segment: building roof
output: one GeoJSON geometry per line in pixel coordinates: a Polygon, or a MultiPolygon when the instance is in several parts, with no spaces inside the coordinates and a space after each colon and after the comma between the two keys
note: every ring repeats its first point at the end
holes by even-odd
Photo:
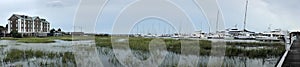
{"type": "Polygon", "coordinates": [[[25,15],[24,15],[12,14],[21,19],[29,20],[32,20],[32,17],[25,15]]]}
{"type": "Polygon", "coordinates": [[[41,22],[46,23],[50,23],[45,19],[41,18],[41,22]]]}
{"type": "Polygon", "coordinates": [[[31,18],[33,19],[33,20],[40,17],[36,16],[35,16],[31,18]]]}
{"type": "MultiPolygon", "coordinates": [[[[31,20],[35,20],[33,19],[39,18],[39,16],[35,16],[33,17],[25,15],[14,14],[11,16],[15,16],[19,18],[20,19],[31,20]]],[[[50,23],[45,19],[43,18],[39,19],[43,22],[41,23],[50,23]]]]}

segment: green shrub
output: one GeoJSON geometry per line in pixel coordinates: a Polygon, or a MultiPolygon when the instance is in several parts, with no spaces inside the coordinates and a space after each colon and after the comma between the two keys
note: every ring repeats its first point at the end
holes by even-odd
{"type": "Polygon", "coordinates": [[[18,31],[14,30],[13,29],[10,33],[12,37],[17,38],[22,38],[22,36],[19,32],[18,34],[18,31]]]}

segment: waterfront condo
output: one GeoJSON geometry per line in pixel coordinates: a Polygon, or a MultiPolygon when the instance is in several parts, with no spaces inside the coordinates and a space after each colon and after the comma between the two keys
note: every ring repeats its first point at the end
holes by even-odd
{"type": "Polygon", "coordinates": [[[50,23],[45,19],[41,18],[37,16],[31,17],[32,16],[23,15],[13,14],[8,20],[8,33],[14,30],[18,31],[18,33],[21,33],[29,36],[33,36],[39,33],[46,33],[50,32],[50,23]]]}

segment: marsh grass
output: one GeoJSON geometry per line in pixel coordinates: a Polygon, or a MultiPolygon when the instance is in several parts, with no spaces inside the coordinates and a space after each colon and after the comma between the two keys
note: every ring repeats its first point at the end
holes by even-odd
{"type": "Polygon", "coordinates": [[[246,56],[250,58],[264,58],[278,56],[282,55],[285,50],[284,47],[280,47],[271,49],[264,49],[266,48],[258,49],[246,50],[238,48],[231,47],[227,47],[226,52],[226,56],[232,57],[233,56],[246,56]]]}
{"type": "Polygon", "coordinates": [[[95,39],[90,36],[73,36],[75,37],[69,36],[49,36],[51,37],[46,37],[44,38],[51,39],[56,39],[66,41],[75,41],[84,40],[88,40],[95,39]]]}
{"type": "Polygon", "coordinates": [[[55,42],[54,39],[48,38],[43,38],[31,37],[17,38],[7,37],[3,37],[5,38],[1,38],[1,40],[16,40],[17,42],[28,43],[51,43],[55,42]]]}
{"type": "MultiPolygon", "coordinates": [[[[249,42],[226,42],[227,45],[235,46],[248,47],[257,47],[261,46],[272,47],[272,49],[256,49],[248,50],[235,47],[226,46],[226,56],[245,56],[253,58],[259,58],[275,56],[279,56],[285,51],[283,43],[267,43],[249,42]]],[[[129,37],[129,45],[132,50],[138,50],[145,51],[149,51],[149,46],[148,44],[155,38],[151,38],[133,37],[129,37]]],[[[165,42],[167,50],[176,53],[181,53],[181,41],[183,40],[190,41],[194,41],[196,40],[184,39],[164,39],[160,38],[165,42]]],[[[208,40],[198,40],[198,42],[200,49],[200,55],[210,55],[211,49],[212,48],[211,44],[212,42],[208,40]]],[[[98,36],[95,38],[96,44],[97,46],[101,47],[105,47],[112,48],[111,37],[108,37],[98,36]]]]}
{"type": "Polygon", "coordinates": [[[18,39],[17,42],[30,43],[54,43],[55,41],[51,39],[43,38],[21,38],[23,39],[18,39]]]}
{"type": "MultiPolygon", "coordinates": [[[[229,56],[240,56],[259,57],[279,56],[285,51],[284,47],[284,43],[273,43],[261,42],[263,43],[257,42],[226,42],[226,45],[230,45],[226,47],[226,55],[229,56]],[[240,48],[235,47],[235,46],[248,47],[258,47],[262,46],[267,47],[272,47],[272,49],[265,49],[267,48],[261,49],[254,49],[248,50],[240,48]]],[[[198,41],[198,42],[200,49],[200,55],[210,55],[210,53],[212,46],[211,47],[212,42],[208,40],[201,40],[181,39],[177,39],[159,38],[164,41],[166,45],[166,49],[169,51],[176,53],[181,53],[181,41],[185,40],[186,41],[198,41]]],[[[55,42],[52,40],[58,39],[66,41],[72,41],[81,40],[90,39],[92,38],[87,38],[83,36],[79,36],[74,38],[71,37],[73,36],[57,36],[59,37],[55,37],[35,38],[3,38],[1,39],[16,40],[19,42],[30,43],[50,43],[55,42]]],[[[129,47],[133,50],[149,51],[149,44],[154,38],[133,37],[132,37],[129,37],[129,47]]],[[[95,40],[96,46],[101,47],[105,47],[112,48],[111,36],[95,36],[95,40]]],[[[189,46],[187,45],[182,45],[185,46],[189,46]]]]}
{"type": "Polygon", "coordinates": [[[56,42],[53,40],[57,40],[70,41],[75,41],[84,40],[88,40],[95,39],[88,36],[78,36],[74,37],[70,36],[50,36],[48,37],[44,37],[40,38],[36,37],[30,37],[18,38],[6,37],[2,37],[0,40],[16,40],[17,42],[30,43],[51,43],[56,42]]]}
{"type": "Polygon", "coordinates": [[[62,57],[62,62],[65,63],[70,62],[75,63],[75,57],[73,53],[69,52],[60,53],[50,52],[45,52],[37,50],[36,51],[30,50],[24,50],[26,51],[16,49],[12,49],[6,54],[8,55],[4,58],[4,62],[14,62],[24,60],[30,58],[35,58],[33,57],[40,58],[48,58],[52,59],[62,57]]]}
{"type": "Polygon", "coordinates": [[[0,47],[7,47],[9,45],[0,45],[0,47]]]}
{"type": "Polygon", "coordinates": [[[1,40],[18,40],[19,38],[6,37],[1,37],[0,41],[1,40]]]}

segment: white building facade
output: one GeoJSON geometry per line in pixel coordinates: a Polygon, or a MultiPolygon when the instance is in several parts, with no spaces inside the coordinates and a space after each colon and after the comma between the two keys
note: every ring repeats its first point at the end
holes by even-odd
{"type": "Polygon", "coordinates": [[[42,19],[37,16],[36,17],[32,17],[24,15],[20,15],[14,14],[8,19],[8,33],[9,33],[14,30],[18,31],[18,33],[25,33],[29,34],[34,33],[49,33],[50,31],[50,24],[46,19],[42,19]]]}

